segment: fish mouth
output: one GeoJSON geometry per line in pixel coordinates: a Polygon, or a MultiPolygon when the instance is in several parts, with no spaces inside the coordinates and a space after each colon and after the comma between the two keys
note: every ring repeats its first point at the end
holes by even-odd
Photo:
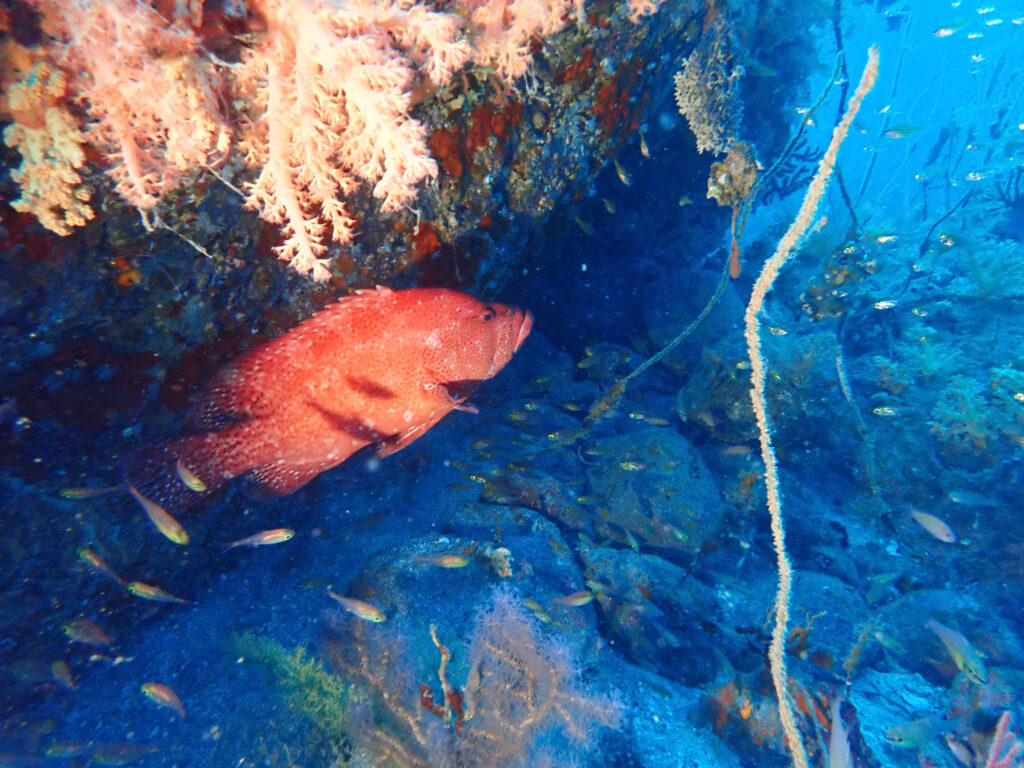
{"type": "Polygon", "coordinates": [[[533,317],[532,313],[526,310],[517,309],[515,310],[518,323],[518,334],[514,344],[514,351],[517,352],[532,330],[533,324],[533,317]]]}

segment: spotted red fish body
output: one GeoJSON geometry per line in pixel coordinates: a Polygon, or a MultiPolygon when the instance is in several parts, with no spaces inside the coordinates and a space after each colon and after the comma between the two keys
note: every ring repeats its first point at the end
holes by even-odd
{"type": "Polygon", "coordinates": [[[384,457],[410,444],[455,408],[472,409],[461,402],[460,395],[501,371],[531,331],[532,315],[513,307],[484,303],[458,291],[425,288],[397,291],[379,288],[346,296],[282,336],[247,353],[227,365],[208,386],[193,415],[199,434],[145,447],[126,459],[126,480],[144,496],[173,511],[197,502],[232,478],[245,474],[260,489],[271,494],[288,494],[369,444],[376,443],[378,454],[384,457]]]}

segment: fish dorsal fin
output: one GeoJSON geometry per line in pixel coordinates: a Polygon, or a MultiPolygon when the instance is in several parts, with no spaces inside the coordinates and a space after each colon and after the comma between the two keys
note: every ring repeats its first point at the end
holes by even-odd
{"type": "Polygon", "coordinates": [[[334,306],[342,305],[347,308],[358,306],[369,306],[390,299],[394,294],[393,290],[385,286],[379,285],[372,289],[358,289],[347,295],[340,297],[337,301],[334,306]]]}

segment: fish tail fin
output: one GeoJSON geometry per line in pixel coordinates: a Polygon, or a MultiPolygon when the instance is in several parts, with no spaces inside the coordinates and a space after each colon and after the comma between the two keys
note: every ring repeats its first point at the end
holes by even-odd
{"type": "Polygon", "coordinates": [[[144,446],[126,456],[123,463],[123,473],[126,484],[135,488],[139,494],[173,514],[199,502],[223,485],[227,478],[218,469],[220,462],[217,442],[212,433],[171,440],[144,446]]]}

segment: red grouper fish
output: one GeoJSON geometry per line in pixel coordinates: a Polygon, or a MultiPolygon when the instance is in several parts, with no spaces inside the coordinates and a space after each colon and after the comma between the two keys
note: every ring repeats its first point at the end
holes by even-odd
{"type": "Polygon", "coordinates": [[[513,307],[486,303],[454,290],[423,288],[395,291],[381,287],[346,296],[278,338],[240,356],[220,371],[208,385],[192,413],[196,434],[141,448],[125,459],[125,479],[139,494],[173,512],[200,501],[230,479],[244,474],[264,496],[291,493],[369,444],[376,443],[378,456],[388,456],[415,441],[453,409],[475,411],[464,399],[480,382],[492,378],[511,360],[532,329],[532,314],[513,307]]]}

